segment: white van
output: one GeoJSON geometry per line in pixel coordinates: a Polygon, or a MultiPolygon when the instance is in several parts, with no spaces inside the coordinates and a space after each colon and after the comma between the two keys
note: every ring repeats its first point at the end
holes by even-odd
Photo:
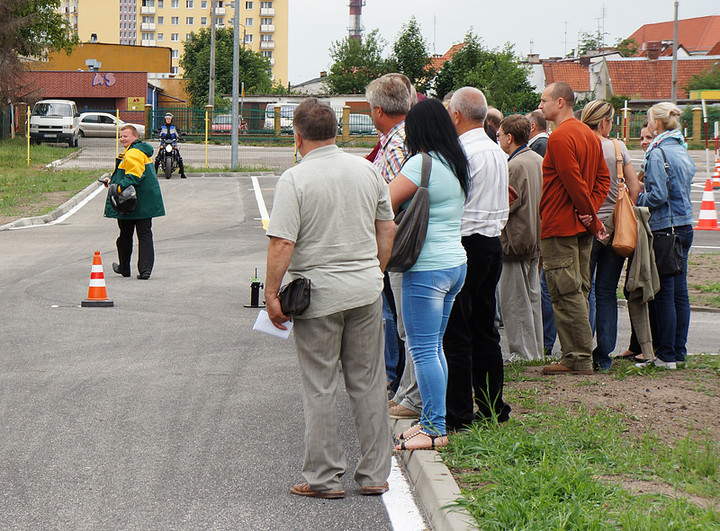
{"type": "Polygon", "coordinates": [[[280,119],[281,131],[286,132],[292,130],[292,119],[294,110],[300,104],[294,103],[271,103],[266,105],[264,128],[270,130],[274,129],[275,111],[276,107],[280,109],[280,119]]]}
{"type": "Polygon", "coordinates": [[[30,135],[31,143],[39,144],[43,142],[58,143],[66,143],[71,147],[78,147],[79,123],[79,114],[75,102],[68,100],[49,100],[38,101],[33,108],[30,119],[30,135]]]}

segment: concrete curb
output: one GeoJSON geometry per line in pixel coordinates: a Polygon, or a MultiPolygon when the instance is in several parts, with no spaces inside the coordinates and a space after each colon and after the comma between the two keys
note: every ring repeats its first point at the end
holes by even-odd
{"type": "MultiPolygon", "coordinates": [[[[460,497],[461,493],[459,488],[448,468],[443,463],[439,453],[435,451],[421,450],[423,451],[400,451],[395,453],[402,464],[430,523],[431,528],[435,531],[466,531],[476,528],[470,515],[465,511],[459,508],[442,508],[460,497]]],[[[412,422],[408,420],[391,420],[393,433],[396,435],[410,428],[412,422]]]]}
{"type": "MultiPolygon", "coordinates": [[[[718,313],[720,313],[720,308],[716,308],[697,306],[690,306],[691,313],[692,312],[718,313]]],[[[627,308],[627,299],[618,299],[618,307],[627,308]]]]}
{"type": "MultiPolygon", "coordinates": [[[[22,218],[0,226],[0,231],[13,229],[21,227],[25,227],[45,224],[54,221],[71,210],[92,193],[96,190],[99,185],[98,183],[92,183],[78,193],[53,211],[47,214],[40,216],[22,218]]],[[[103,176],[109,175],[107,172],[103,176]]]]}

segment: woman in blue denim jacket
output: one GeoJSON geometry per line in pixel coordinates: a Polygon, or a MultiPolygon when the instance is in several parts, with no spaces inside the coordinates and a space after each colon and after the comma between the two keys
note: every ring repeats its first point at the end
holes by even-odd
{"type": "Polygon", "coordinates": [[[661,287],[650,307],[657,326],[656,349],[656,359],[639,365],[653,363],[657,366],[675,370],[678,362],[684,362],[687,354],[686,346],[690,317],[690,310],[687,286],[687,258],[693,239],[693,211],[690,199],[691,184],[696,168],[687,151],[687,146],[679,129],[681,112],[677,106],[667,102],[654,105],[648,112],[649,129],[657,131],[657,135],[646,151],[643,167],[645,175],[645,191],[638,197],[638,206],[648,206],[651,214],[649,223],[653,232],[660,231],[667,232],[672,226],[681,239],[683,251],[683,272],[677,275],[661,278],[661,287]],[[665,160],[668,166],[666,171],[665,160]]]}

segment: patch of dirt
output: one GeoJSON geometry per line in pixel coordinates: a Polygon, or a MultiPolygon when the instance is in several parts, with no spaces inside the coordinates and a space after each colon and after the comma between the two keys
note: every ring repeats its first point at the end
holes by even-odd
{"type": "MultiPolygon", "coordinates": [[[[638,439],[650,430],[659,440],[674,445],[678,440],[687,436],[689,431],[706,431],[713,439],[720,440],[720,377],[710,369],[690,368],[647,374],[631,375],[622,380],[610,374],[597,373],[588,377],[566,376],[547,377],[541,374],[541,367],[525,367],[522,375],[532,381],[506,382],[506,386],[521,390],[532,390],[537,399],[555,404],[578,405],[582,402],[588,407],[606,408],[626,415],[629,435],[638,439]]],[[[514,414],[521,415],[533,412],[525,409],[519,404],[512,404],[514,414]]]]}
{"type": "Polygon", "coordinates": [[[623,488],[637,495],[646,494],[657,494],[674,499],[686,499],[690,502],[702,508],[720,511],[720,501],[701,497],[681,491],[669,484],[657,481],[645,481],[626,477],[616,476],[607,476],[599,478],[608,483],[621,483],[623,488]]]}
{"type": "Polygon", "coordinates": [[[691,253],[688,260],[688,273],[687,280],[689,297],[692,305],[707,306],[720,308],[720,254],[716,253],[691,253]],[[714,292],[702,291],[699,286],[709,287],[714,285],[718,290],[714,292]]]}

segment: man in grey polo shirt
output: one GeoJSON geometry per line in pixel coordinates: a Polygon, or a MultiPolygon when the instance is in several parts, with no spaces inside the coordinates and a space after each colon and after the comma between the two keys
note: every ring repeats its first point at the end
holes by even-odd
{"type": "Polygon", "coordinates": [[[292,494],[322,498],[341,498],[346,496],[340,480],[347,466],[338,435],[338,417],[334,398],[341,371],[352,406],[360,447],[360,458],[354,477],[364,495],[376,495],[387,491],[392,449],[388,422],[381,308],[383,271],[391,252],[395,228],[387,184],[370,162],[340,151],[335,144],[337,120],[332,109],[313,98],[305,101],[294,110],[293,119],[296,146],[303,158],[299,165],[286,171],[278,181],[267,234],[270,238],[267,259],[266,298],[268,314],[274,325],[281,329],[288,317],[283,315],[277,293],[286,272],[291,279],[302,276],[312,280],[311,304],[306,312],[294,319],[295,342],[302,382],[306,430],[303,475],[306,481],[291,487],[292,494]]]}

